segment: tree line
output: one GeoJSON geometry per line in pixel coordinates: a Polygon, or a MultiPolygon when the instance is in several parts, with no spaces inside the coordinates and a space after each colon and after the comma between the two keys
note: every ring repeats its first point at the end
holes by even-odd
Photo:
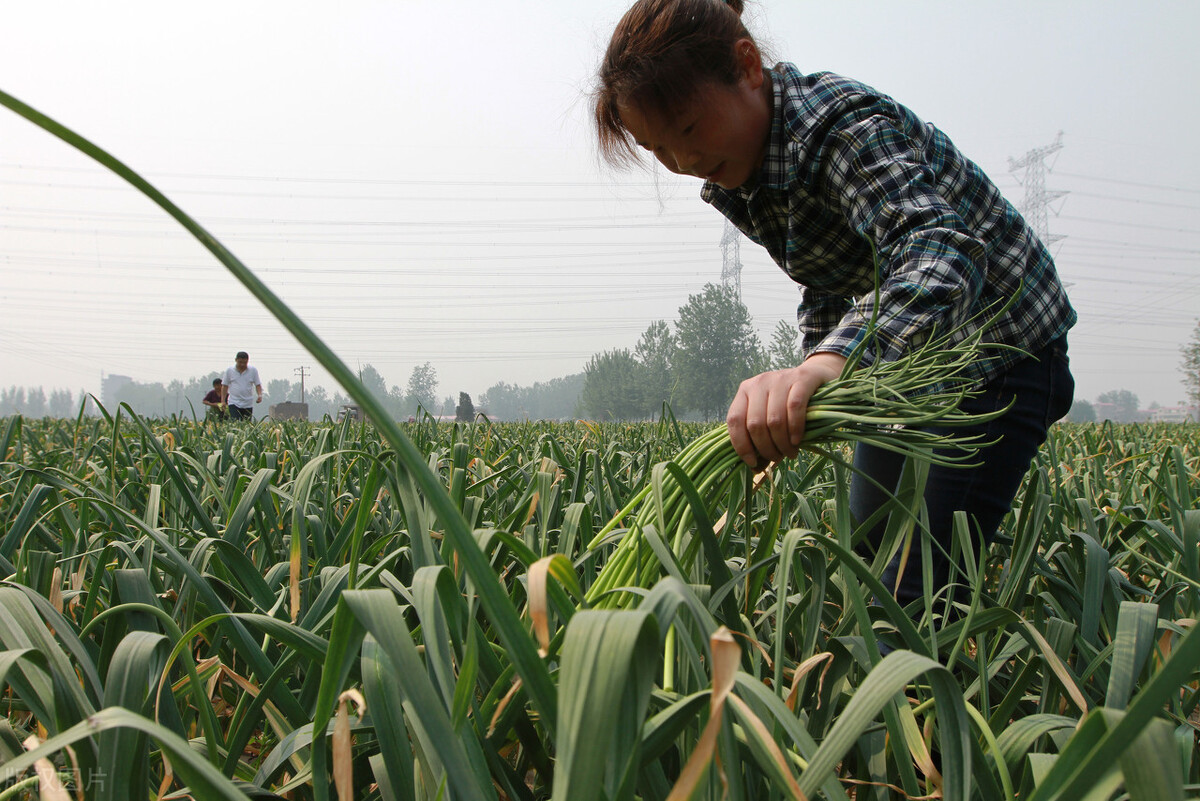
{"type": "Polygon", "coordinates": [[[768,344],[761,344],[748,310],[732,288],[710,283],[687,300],[673,326],[662,320],[651,323],[633,349],[613,349],[594,355],[585,368],[580,406],[587,416],[603,420],[647,419],[661,414],[666,403],[676,415],[711,419],[723,416],[743,380],[764,371],[794,366],[800,361],[797,325],[784,320],[778,323],[768,344]]]}
{"type": "MultiPolygon", "coordinates": [[[[394,419],[403,420],[426,413],[472,421],[477,412],[495,420],[564,419],[577,416],[583,373],[524,386],[499,381],[474,401],[468,393],[459,391],[457,401],[450,396],[439,398],[437,370],[428,362],[414,368],[405,386],[389,385],[383,375],[371,364],[362,365],[358,379],[380,401],[394,419]]],[[[111,414],[123,403],[143,417],[205,417],[205,409],[201,401],[221,373],[213,373],[165,382],[128,381],[115,390],[112,397],[100,399],[111,414]]],[[[51,389],[48,394],[42,387],[18,387],[0,388],[0,416],[19,414],[33,418],[49,417],[66,418],[78,415],[83,404],[85,414],[99,414],[94,398],[83,388],[76,395],[65,389],[51,389]]],[[[288,402],[307,402],[310,420],[336,419],[343,406],[354,403],[339,387],[331,392],[323,386],[284,379],[268,379],[264,386],[264,402],[256,417],[266,416],[271,405],[288,402]]]]}
{"type": "Polygon", "coordinates": [[[48,395],[41,387],[24,387],[12,386],[7,389],[0,389],[0,416],[18,414],[36,418],[49,416],[63,418],[73,416],[79,412],[79,402],[86,397],[86,392],[80,389],[78,402],[69,389],[52,389],[48,395]]]}
{"type": "MultiPolygon", "coordinates": [[[[1139,423],[1153,420],[1157,411],[1162,408],[1158,403],[1152,402],[1147,409],[1141,409],[1138,396],[1130,390],[1122,389],[1102,393],[1092,402],[1077,397],[1065,419],[1069,422],[1101,422],[1108,420],[1117,423],[1139,423]]],[[[1192,419],[1195,419],[1195,404],[1193,404],[1192,419]]]]}
{"type": "MultiPolygon", "coordinates": [[[[796,324],[780,320],[764,346],[755,333],[749,311],[732,290],[712,283],[686,301],[673,325],[659,319],[648,326],[633,349],[617,348],[592,355],[583,372],[525,386],[499,381],[473,401],[468,393],[460,392],[457,402],[449,395],[439,399],[437,372],[429,361],[414,368],[405,387],[389,384],[378,370],[368,363],[360,369],[360,380],[397,420],[425,413],[472,420],[477,412],[495,420],[590,418],[604,420],[650,419],[661,415],[666,403],[675,415],[713,419],[723,415],[741,381],[762,371],[793,366],[801,361],[796,324]]],[[[119,389],[108,405],[125,403],[142,416],[204,416],[201,401],[219,372],[165,383],[130,382],[119,389]]],[[[13,386],[0,390],[0,415],[72,417],[81,411],[96,413],[85,391],[13,386]]],[[[1145,418],[1135,394],[1123,389],[1103,393],[1092,402],[1078,398],[1067,419],[1078,423],[1108,419],[1118,422],[1139,422],[1145,418]]],[[[318,385],[305,385],[303,399],[309,406],[309,419],[336,418],[341,408],[352,401],[339,389],[332,392],[318,385]]],[[[1180,367],[1190,402],[1200,407],[1200,328],[1198,324],[1190,342],[1182,347],[1180,367]]],[[[266,404],[300,400],[300,383],[271,378],[266,385],[266,404]]]]}

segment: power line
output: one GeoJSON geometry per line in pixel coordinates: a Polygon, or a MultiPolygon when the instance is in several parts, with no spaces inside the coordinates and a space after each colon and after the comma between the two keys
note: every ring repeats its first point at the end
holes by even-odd
{"type": "Polygon", "coordinates": [[[1063,177],[1067,177],[1091,181],[1150,189],[1167,192],[1175,192],[1200,196],[1200,189],[1180,187],[1160,184],[1130,181],[1104,176],[1093,176],[1077,173],[1063,172],[1058,174],[1063,177]]]}

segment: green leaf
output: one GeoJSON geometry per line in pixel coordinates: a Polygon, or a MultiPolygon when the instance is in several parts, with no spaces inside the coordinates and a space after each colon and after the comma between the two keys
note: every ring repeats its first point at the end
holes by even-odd
{"type": "Polygon", "coordinates": [[[1173,727],[1164,720],[1152,720],[1138,735],[1121,756],[1120,763],[1124,777],[1125,789],[1129,793],[1131,801],[1184,801],[1183,781],[1184,777],[1179,752],[1175,742],[1173,727]]]}
{"type": "Polygon", "coordinates": [[[1153,648],[1157,628],[1158,606],[1154,604],[1126,601],[1121,603],[1116,634],[1114,641],[1105,706],[1111,709],[1124,709],[1135,688],[1143,667],[1153,648]]]}
{"type": "Polygon", "coordinates": [[[403,695],[395,679],[396,667],[371,635],[363,639],[361,668],[364,690],[371,722],[379,743],[379,760],[375,772],[377,776],[383,773],[394,793],[384,797],[405,801],[415,801],[413,764],[414,756],[409,744],[408,732],[404,722],[403,695]]]}
{"type": "Polygon", "coordinates": [[[658,626],[653,617],[643,611],[582,610],[573,616],[567,627],[560,673],[560,716],[556,746],[557,753],[552,798],[558,801],[592,801],[599,798],[620,801],[633,798],[633,782],[640,764],[641,735],[650,694],[659,665],[658,626]]]}
{"type": "MultiPolygon", "coordinates": [[[[452,725],[448,705],[435,688],[411,638],[402,613],[391,592],[384,590],[357,590],[344,592],[341,601],[397,668],[395,678],[404,696],[403,703],[410,731],[426,754],[434,753],[446,767],[445,780],[454,798],[466,801],[495,801],[496,797],[478,741],[472,737],[460,737],[452,725]]],[[[314,723],[323,724],[328,714],[315,718],[314,723]]]]}
{"type": "Polygon", "coordinates": [[[1200,626],[1194,626],[1175,646],[1169,659],[1134,698],[1123,715],[1107,709],[1104,715],[1089,715],[1081,728],[1067,745],[1030,800],[1035,801],[1082,799],[1100,777],[1116,763],[1125,750],[1194,673],[1196,664],[1200,664],[1200,626]]]}
{"type": "Polygon", "coordinates": [[[271,479],[277,474],[275,469],[263,468],[258,470],[249,485],[243,493],[239,502],[227,521],[224,539],[235,547],[241,547],[251,515],[261,496],[269,490],[271,479]]]}
{"type": "MultiPolygon", "coordinates": [[[[151,712],[151,696],[156,691],[169,647],[167,637],[143,631],[132,631],[122,639],[114,654],[105,678],[104,707],[121,707],[145,716],[151,712]]],[[[136,727],[114,727],[98,733],[100,775],[105,778],[96,789],[98,801],[123,801],[127,799],[148,797],[149,755],[146,746],[146,734],[136,727]]],[[[166,703],[174,703],[169,695],[166,703]]]]}
{"type": "Polygon", "coordinates": [[[33,766],[38,759],[50,758],[64,748],[83,742],[102,732],[125,728],[136,730],[148,736],[170,758],[174,772],[189,788],[193,796],[208,801],[249,801],[249,796],[237,788],[231,779],[224,776],[195,752],[189,743],[164,727],[128,710],[118,707],[110,707],[99,711],[67,730],[50,738],[34,749],[3,764],[0,768],[0,782],[6,782],[16,778],[33,766]]]}
{"type": "Polygon", "coordinates": [[[812,797],[834,768],[885,707],[916,677],[924,674],[932,687],[937,704],[945,797],[953,799],[966,799],[970,793],[971,769],[971,738],[970,725],[962,696],[949,671],[931,659],[908,651],[894,651],[886,656],[867,675],[810,762],[800,781],[800,786],[805,796],[812,797]]]}

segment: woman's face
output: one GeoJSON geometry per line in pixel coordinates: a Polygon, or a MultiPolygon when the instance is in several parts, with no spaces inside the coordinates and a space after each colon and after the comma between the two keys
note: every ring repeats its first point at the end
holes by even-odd
{"type": "Polygon", "coordinates": [[[713,182],[726,189],[734,189],[755,178],[760,170],[770,130],[770,102],[766,94],[770,89],[754,52],[754,60],[747,62],[736,84],[731,85],[710,81],[698,86],[692,97],[672,113],[625,103],[617,103],[621,121],[638,145],[651,152],[671,172],[698,177],[713,182]]]}

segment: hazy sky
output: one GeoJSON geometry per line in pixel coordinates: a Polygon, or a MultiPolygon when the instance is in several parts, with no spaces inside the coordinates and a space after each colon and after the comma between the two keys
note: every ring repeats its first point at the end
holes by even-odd
{"type": "MultiPolygon", "coordinates": [[[[440,395],[480,394],[499,380],[527,384],[580,371],[593,352],[634,345],[651,320],[673,320],[689,295],[720,279],[722,218],[698,198],[699,183],[656,171],[615,172],[597,163],[586,98],[600,53],[627,0],[384,2],[72,2],[21,0],[0,9],[0,88],[83,134],[140,172],[233,251],[288,302],[352,368],[371,363],[393,384],[404,386],[413,367],[429,360],[437,369],[440,395]]],[[[748,23],[773,55],[808,71],[831,70],[872,84],[939,126],[1019,204],[1025,191],[1008,162],[1063,135],[1063,148],[1047,160],[1046,189],[1065,192],[1050,208],[1051,247],[1080,317],[1069,344],[1081,399],[1122,387],[1166,406],[1183,399],[1178,354],[1200,317],[1200,61],[1195,54],[1200,2],[992,2],[817,2],[768,0],[748,6],[748,23]]],[[[197,242],[136,191],[42,130],[0,107],[0,384],[98,391],[102,372],[153,382],[210,374],[245,348],[266,382],[316,364],[197,242]]],[[[779,319],[794,319],[798,290],[755,245],[742,240],[743,295],[765,342],[779,319]]],[[[309,380],[333,386],[319,368],[309,380]]]]}

